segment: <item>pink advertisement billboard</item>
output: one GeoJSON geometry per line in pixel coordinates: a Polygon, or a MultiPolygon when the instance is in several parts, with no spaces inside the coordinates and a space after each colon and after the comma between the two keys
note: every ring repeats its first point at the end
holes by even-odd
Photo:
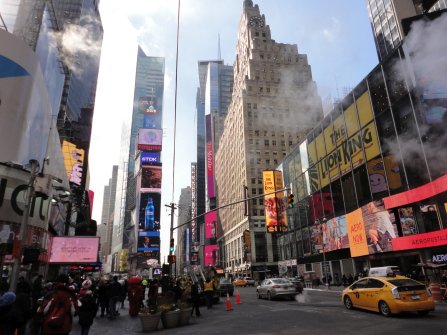
{"type": "Polygon", "coordinates": [[[99,237],[54,237],[52,240],[51,250],[49,259],[49,263],[93,263],[98,261],[99,237]]]}
{"type": "Polygon", "coordinates": [[[204,254],[205,252],[204,261],[204,265],[206,266],[210,265],[213,266],[217,264],[217,245],[207,245],[205,246],[204,247],[204,254]]]}
{"type": "Polygon", "coordinates": [[[212,134],[211,119],[211,115],[206,115],[206,156],[207,164],[207,188],[208,198],[215,198],[214,172],[214,160],[213,153],[212,134]]]}
{"type": "Polygon", "coordinates": [[[209,239],[212,238],[217,238],[217,215],[216,211],[212,211],[214,212],[207,213],[205,216],[205,238],[209,239]]]}
{"type": "Polygon", "coordinates": [[[160,151],[162,147],[162,143],[163,131],[162,129],[144,128],[140,128],[138,133],[137,144],[137,149],[144,151],[160,151]]]}

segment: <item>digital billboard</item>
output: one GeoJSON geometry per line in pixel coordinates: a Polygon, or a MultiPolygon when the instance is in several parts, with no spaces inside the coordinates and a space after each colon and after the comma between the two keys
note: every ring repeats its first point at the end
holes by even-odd
{"type": "Polygon", "coordinates": [[[138,112],[144,115],[144,128],[162,128],[161,116],[161,112],[157,104],[157,99],[154,97],[140,97],[138,101],[138,112]]]}
{"type": "Polygon", "coordinates": [[[153,164],[160,163],[160,156],[159,152],[155,152],[143,151],[140,155],[140,163],[142,166],[147,165],[153,164]]]}
{"type": "Polygon", "coordinates": [[[206,120],[206,157],[207,171],[207,188],[208,198],[215,198],[215,194],[214,173],[214,158],[212,138],[212,131],[211,114],[205,116],[206,120]]]}
{"type": "Polygon", "coordinates": [[[205,238],[209,239],[213,238],[217,238],[217,213],[218,212],[215,211],[205,214],[205,238]]]}
{"type": "Polygon", "coordinates": [[[51,249],[49,259],[49,263],[92,263],[97,262],[98,258],[99,242],[100,237],[53,237],[51,243],[51,249]]]}
{"type": "Polygon", "coordinates": [[[207,266],[213,266],[217,264],[218,254],[217,256],[218,250],[217,245],[207,245],[205,246],[204,247],[204,254],[205,252],[204,259],[204,265],[207,266]]]}
{"type": "Polygon", "coordinates": [[[141,184],[140,188],[141,192],[161,192],[162,180],[162,166],[143,166],[141,170],[141,184]]]}
{"type": "Polygon", "coordinates": [[[79,148],[74,144],[70,142],[64,140],[62,144],[62,151],[66,170],[69,181],[77,185],[81,185],[83,173],[84,155],[84,150],[79,148]]]}
{"type": "Polygon", "coordinates": [[[140,193],[139,221],[139,231],[159,231],[160,227],[160,215],[161,197],[161,193],[149,192],[147,193],[140,193]]]}
{"type": "Polygon", "coordinates": [[[138,101],[138,109],[139,113],[144,114],[150,115],[157,114],[158,112],[156,106],[156,98],[152,97],[140,97],[138,101]]]}
{"type": "Polygon", "coordinates": [[[160,151],[162,147],[163,130],[161,129],[144,128],[140,128],[138,132],[137,145],[137,150],[148,151],[160,151]]]}
{"type": "Polygon", "coordinates": [[[267,231],[271,233],[287,231],[287,225],[286,206],[284,196],[284,192],[272,193],[273,192],[284,188],[283,181],[282,172],[277,170],[270,170],[268,171],[263,171],[263,180],[264,194],[269,194],[264,196],[265,206],[266,225],[267,231]]]}
{"type": "Polygon", "coordinates": [[[160,232],[150,231],[139,231],[138,234],[138,240],[137,251],[159,251],[160,249],[160,232]]]}
{"type": "MultiPolygon", "coordinates": [[[[195,218],[197,214],[196,193],[196,172],[197,164],[195,163],[191,163],[191,217],[195,218]]],[[[193,243],[196,242],[197,238],[197,223],[195,219],[191,220],[191,240],[193,243]]]]}

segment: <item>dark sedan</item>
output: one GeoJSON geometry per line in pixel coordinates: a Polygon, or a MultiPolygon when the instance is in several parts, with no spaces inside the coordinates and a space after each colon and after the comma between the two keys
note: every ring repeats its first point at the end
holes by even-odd
{"type": "Polygon", "coordinates": [[[221,277],[218,291],[221,297],[222,296],[226,296],[228,292],[229,296],[233,296],[234,291],[234,287],[232,283],[227,279],[221,277]]]}

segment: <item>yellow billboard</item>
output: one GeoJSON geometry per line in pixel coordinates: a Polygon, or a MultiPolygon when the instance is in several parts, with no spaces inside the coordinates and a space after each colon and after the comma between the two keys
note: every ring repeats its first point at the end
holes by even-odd
{"type": "Polygon", "coordinates": [[[373,114],[370,102],[370,100],[368,92],[366,92],[360,96],[356,101],[357,107],[360,123],[360,127],[363,127],[371,121],[373,120],[373,114]]]}
{"type": "Polygon", "coordinates": [[[284,197],[284,192],[275,193],[275,192],[284,188],[282,172],[277,170],[268,170],[263,172],[263,182],[264,192],[265,212],[267,232],[271,233],[287,231],[287,226],[286,205],[284,197]]]}
{"type": "Polygon", "coordinates": [[[68,178],[70,182],[80,185],[82,181],[83,172],[84,154],[84,150],[77,148],[75,144],[64,140],[62,144],[62,152],[64,159],[65,166],[68,178]]]}
{"type": "Polygon", "coordinates": [[[346,215],[346,220],[349,242],[351,257],[357,257],[367,255],[369,254],[368,247],[362,213],[362,209],[360,208],[356,210],[347,214],[346,215]]]}

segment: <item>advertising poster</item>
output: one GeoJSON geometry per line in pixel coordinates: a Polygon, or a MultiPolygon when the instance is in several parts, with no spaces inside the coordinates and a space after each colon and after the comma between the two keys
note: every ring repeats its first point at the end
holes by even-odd
{"type": "Polygon", "coordinates": [[[81,185],[83,173],[84,155],[84,150],[79,148],[74,144],[64,140],[62,144],[62,151],[64,159],[67,174],[69,181],[77,185],[81,185]]]}
{"type": "Polygon", "coordinates": [[[159,231],[160,227],[160,215],[161,197],[161,193],[148,192],[150,193],[141,193],[140,196],[139,219],[139,231],[159,231]]]}
{"type": "Polygon", "coordinates": [[[382,201],[374,201],[369,203],[361,208],[369,251],[370,254],[393,251],[391,239],[398,237],[394,215],[389,213],[384,207],[382,201]]]}
{"type": "Polygon", "coordinates": [[[211,265],[209,266],[213,266],[217,264],[217,245],[208,245],[204,246],[204,254],[205,252],[204,259],[204,265],[206,266],[211,265]]]}
{"type": "Polygon", "coordinates": [[[271,233],[287,231],[287,227],[286,206],[284,196],[284,192],[272,193],[273,192],[284,188],[283,184],[282,173],[281,171],[273,170],[268,171],[263,171],[263,178],[264,194],[269,194],[264,197],[265,204],[266,226],[267,232],[271,233]]]}
{"type": "Polygon", "coordinates": [[[99,237],[53,237],[52,239],[49,263],[92,263],[97,262],[99,246],[99,237]]]}
{"type": "Polygon", "coordinates": [[[215,211],[208,213],[205,216],[205,238],[209,239],[218,237],[217,236],[217,213],[218,212],[215,211]]]}
{"type": "Polygon", "coordinates": [[[368,247],[363,219],[362,214],[362,209],[360,208],[356,210],[347,214],[346,215],[346,221],[348,233],[350,249],[351,257],[356,257],[361,256],[368,255],[368,247]]]}
{"type": "Polygon", "coordinates": [[[160,234],[161,233],[152,231],[146,232],[140,232],[142,231],[138,232],[138,240],[137,251],[159,251],[160,249],[160,234]]]}
{"type": "Polygon", "coordinates": [[[162,166],[143,166],[141,174],[141,189],[140,187],[141,192],[161,192],[162,180],[162,166]]]}
{"type": "Polygon", "coordinates": [[[148,151],[161,151],[162,147],[162,143],[163,131],[162,129],[140,128],[138,132],[137,145],[137,150],[148,151]]]}
{"type": "Polygon", "coordinates": [[[326,225],[326,229],[323,236],[324,240],[324,251],[327,252],[340,249],[349,248],[349,240],[347,232],[346,220],[346,216],[344,214],[343,216],[335,217],[327,221],[326,225]]]}
{"type": "Polygon", "coordinates": [[[413,208],[411,207],[407,207],[403,208],[398,209],[399,219],[401,225],[403,236],[406,236],[418,234],[418,230],[415,215],[414,217],[413,208]]]}

